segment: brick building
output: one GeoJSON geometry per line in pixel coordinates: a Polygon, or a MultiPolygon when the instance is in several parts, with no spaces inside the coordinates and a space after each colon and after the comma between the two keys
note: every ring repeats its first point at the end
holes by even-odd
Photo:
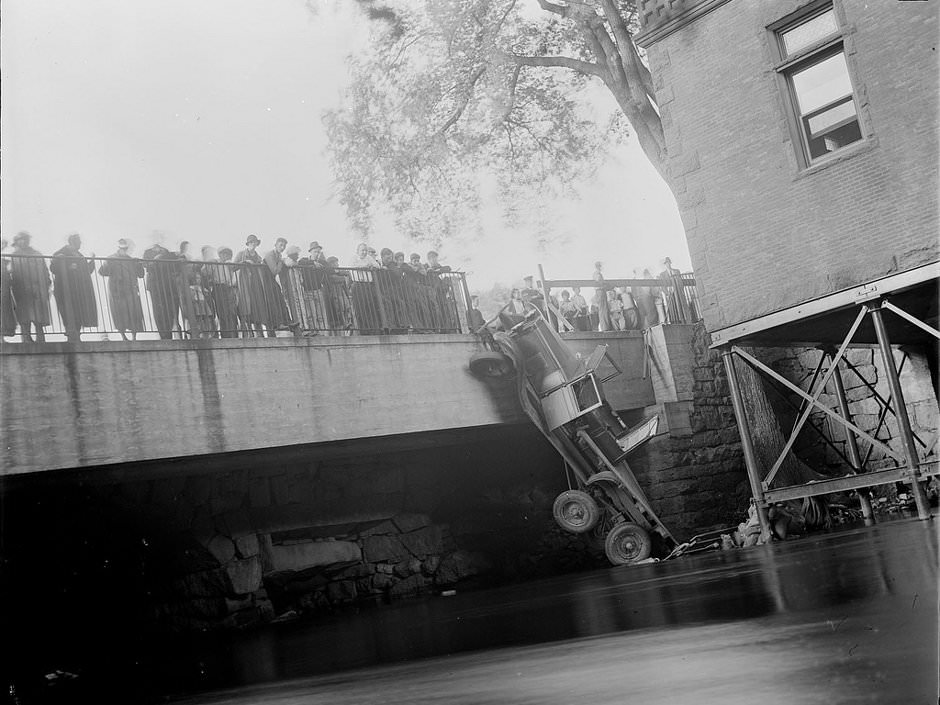
{"type": "MultiPolygon", "coordinates": [[[[795,397],[803,406],[795,416],[835,413],[843,431],[836,435],[854,472],[868,470],[850,446],[885,441],[885,457],[894,459],[868,478],[875,484],[936,474],[936,445],[910,431],[913,415],[900,388],[912,389],[897,373],[900,344],[936,377],[937,280],[940,269],[938,202],[937,59],[938,13],[936,3],[850,0],[757,2],[749,0],[641,0],[639,44],[646,49],[662,118],[672,184],[686,229],[704,320],[733,377],[735,364],[745,363],[774,379],[774,369],[761,369],[760,348],[794,346],[820,350],[818,371],[795,397]],[[893,445],[876,431],[853,428],[853,401],[839,392],[851,353],[867,347],[881,353],[883,386],[870,392],[897,424],[893,445]],[[831,397],[828,411],[818,401],[827,391],[831,397]]],[[[774,488],[773,479],[783,460],[763,462],[752,448],[748,465],[757,504],[862,486],[843,480],[820,488],[774,488]]],[[[746,408],[755,402],[739,392],[739,428],[748,436],[746,408]]],[[[937,408],[930,373],[918,380],[937,408]]],[[[921,516],[926,512],[923,493],[914,489],[921,516]]],[[[796,433],[787,442],[784,455],[796,441],[796,433]]],[[[793,382],[778,374],[775,383],[793,382]]]]}

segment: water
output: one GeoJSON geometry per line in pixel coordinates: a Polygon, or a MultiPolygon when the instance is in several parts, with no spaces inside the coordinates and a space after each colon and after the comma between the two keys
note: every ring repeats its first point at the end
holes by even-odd
{"type": "Polygon", "coordinates": [[[798,703],[933,703],[937,701],[937,527],[931,522],[904,521],[745,551],[709,554],[669,563],[605,570],[503,589],[406,603],[315,626],[296,624],[253,634],[233,643],[225,658],[231,690],[183,700],[188,703],[368,703],[571,703],[787,702],[798,703]],[[308,677],[349,668],[339,675],[308,677]]]}
{"type": "Polygon", "coordinates": [[[154,691],[181,703],[446,703],[697,703],[937,703],[937,524],[907,520],[740,551],[706,554],[665,563],[602,570],[501,589],[405,602],[313,622],[287,623],[232,637],[195,639],[167,650],[154,691]]]}

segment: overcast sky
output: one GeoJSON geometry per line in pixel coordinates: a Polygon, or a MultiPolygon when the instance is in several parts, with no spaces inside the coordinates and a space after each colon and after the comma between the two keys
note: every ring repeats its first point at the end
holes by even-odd
{"type": "MultiPolygon", "coordinates": [[[[329,201],[332,177],[326,160],[322,110],[338,105],[345,77],[344,56],[363,41],[363,28],[352,0],[323,0],[315,16],[301,0],[81,0],[3,0],[0,30],[2,73],[2,209],[0,223],[5,238],[24,228],[34,235],[34,246],[48,254],[63,245],[68,232],[81,232],[86,253],[112,254],[117,237],[132,237],[140,255],[155,229],[166,231],[171,245],[185,238],[195,244],[242,246],[247,233],[259,233],[264,250],[281,234],[297,245],[316,239],[346,264],[356,246],[340,206],[329,201]]],[[[442,247],[443,260],[472,272],[471,288],[486,288],[496,280],[511,285],[542,262],[549,278],[589,277],[594,259],[603,259],[609,277],[629,276],[635,266],[657,268],[666,254],[684,268],[689,259],[674,199],[633,144],[616,153],[580,201],[553,205],[560,229],[570,236],[571,245],[548,252],[534,252],[518,234],[504,229],[495,213],[485,216],[487,237],[466,248],[442,247]]],[[[373,245],[420,251],[389,228],[373,238],[373,245]]]]}

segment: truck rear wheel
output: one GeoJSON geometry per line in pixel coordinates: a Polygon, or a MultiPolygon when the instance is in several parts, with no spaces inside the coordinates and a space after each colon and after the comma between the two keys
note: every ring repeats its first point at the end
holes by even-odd
{"type": "Polygon", "coordinates": [[[569,490],[558,495],[553,504],[553,515],[555,520],[561,528],[573,533],[586,533],[595,527],[600,517],[600,510],[594,499],[588,494],[579,490],[569,490]]]}
{"type": "Polygon", "coordinates": [[[605,552],[609,561],[615,565],[624,565],[638,562],[649,557],[651,552],[652,544],[650,535],[646,530],[634,523],[622,523],[613,527],[606,537],[605,544],[605,552]]]}

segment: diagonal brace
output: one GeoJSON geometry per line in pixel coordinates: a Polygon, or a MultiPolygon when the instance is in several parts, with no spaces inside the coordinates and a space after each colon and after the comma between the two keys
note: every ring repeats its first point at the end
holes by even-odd
{"type": "MultiPolygon", "coordinates": [[[[792,391],[807,400],[812,404],[811,408],[816,407],[834,419],[881,449],[886,453],[900,462],[904,462],[903,458],[888,446],[874,438],[854,424],[843,418],[835,412],[825,406],[796,386],[750,355],[739,348],[733,346],[732,350],[753,366],[764,372],[783,384],[792,391]]],[[[778,471],[786,452],[792,447],[795,436],[793,436],[768,478],[761,483],[766,487],[770,485],[774,474],[778,471]]]]}
{"type": "Polygon", "coordinates": [[[888,309],[907,321],[939,339],[940,339],[940,332],[903,310],[892,304],[886,300],[882,300],[882,308],[888,309]]]}
{"type": "MultiPolygon", "coordinates": [[[[835,372],[857,330],[868,311],[866,307],[861,307],[858,314],[849,331],[846,335],[837,354],[832,360],[830,367],[813,396],[806,395],[803,399],[808,399],[810,404],[801,415],[793,429],[789,438],[780,454],[763,483],[765,488],[769,487],[796,441],[800,431],[812,412],[814,406],[818,406],[834,416],[840,418],[827,408],[819,405],[818,398],[825,391],[830,379],[835,372]]],[[[768,373],[774,372],[767,368],[768,373]]]]}

